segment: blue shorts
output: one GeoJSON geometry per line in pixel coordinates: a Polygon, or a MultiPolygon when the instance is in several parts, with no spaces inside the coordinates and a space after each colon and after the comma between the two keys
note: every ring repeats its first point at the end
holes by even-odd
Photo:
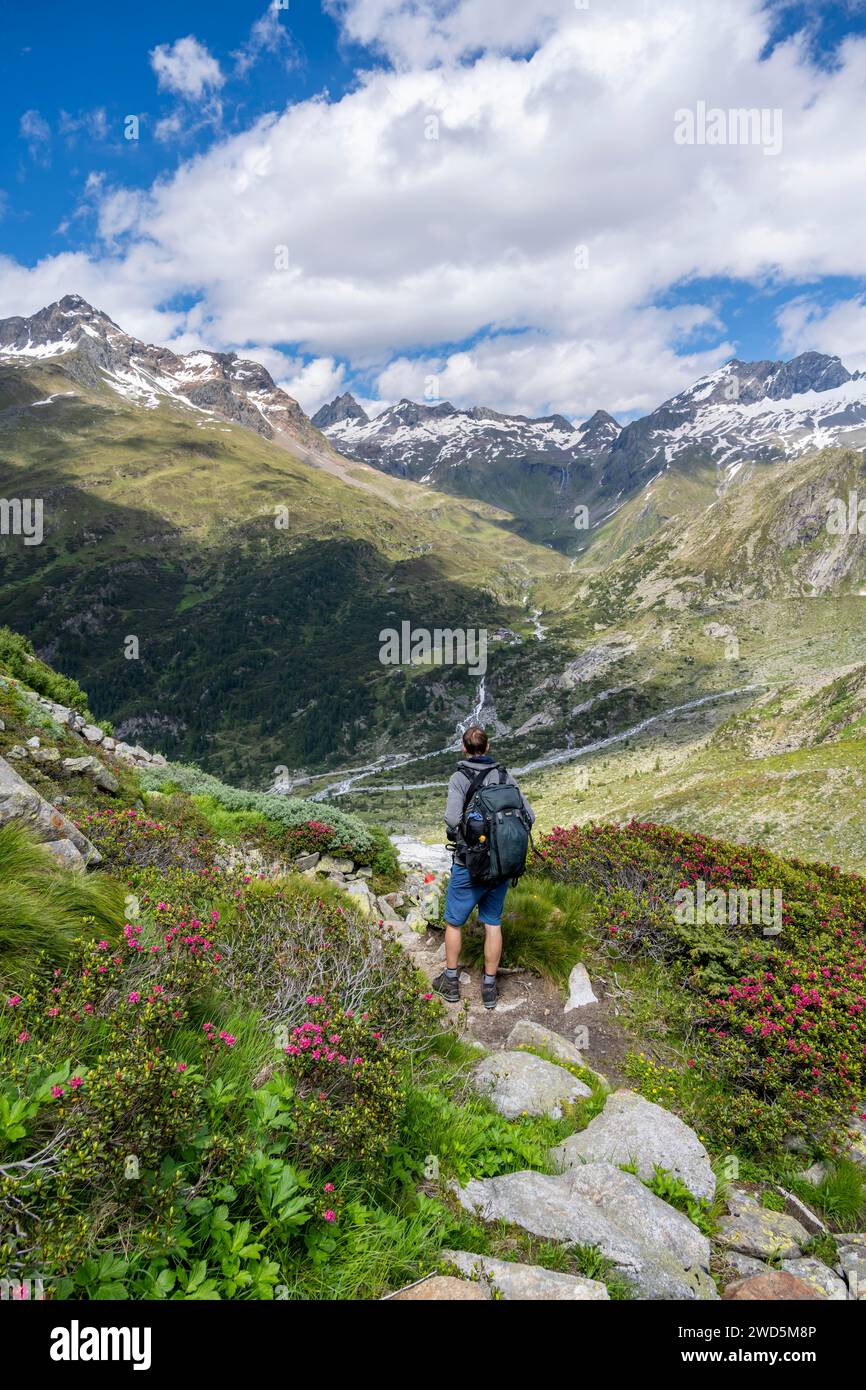
{"type": "Polygon", "coordinates": [[[474,880],[465,866],[455,862],[452,869],[447,891],[443,918],[448,923],[462,928],[474,907],[478,907],[479,921],[486,925],[499,925],[509,884],[507,879],[491,885],[474,880]]]}

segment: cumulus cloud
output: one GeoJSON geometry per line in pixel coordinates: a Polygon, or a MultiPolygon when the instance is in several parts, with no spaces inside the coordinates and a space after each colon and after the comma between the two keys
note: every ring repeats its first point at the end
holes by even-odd
{"type": "Polygon", "coordinates": [[[777,315],[784,350],[792,354],[812,350],[839,356],[850,371],[866,371],[866,296],[843,299],[830,306],[820,304],[806,296],[801,296],[788,303],[777,315]]]}
{"type": "Polygon", "coordinates": [[[206,93],[222,86],[225,79],[219,64],[206,47],[191,34],[170,44],[157,45],[150,53],[151,66],[156,74],[159,88],[188,99],[199,99],[206,93]]]}
{"type": "MultiPolygon", "coordinates": [[[[527,0],[517,7],[486,0],[333,0],[348,38],[379,47],[388,63],[368,69],[339,101],[322,96],[291,105],[226,138],[132,199],[107,188],[100,223],[112,254],[59,292],[97,278],[107,311],[137,332],[146,321],[161,342],[178,333],[201,333],[213,347],[284,349],[293,362],[278,377],[312,404],[322,388],[334,395],[351,373],[382,400],[423,395],[426,376],[438,375],[440,397],[532,413],[587,414],[599,405],[622,414],[652,406],[735,351],[730,332],[705,302],[706,278],[793,286],[825,277],[866,275],[861,210],[866,154],[852,111],[859,109],[866,72],[866,41],[849,39],[832,68],[813,64],[805,39],[795,35],[765,55],[772,20],[758,0],[668,0],[662,7],[631,0],[581,11],[562,0],[527,0]],[[675,113],[701,102],[724,109],[760,107],[783,112],[783,152],[768,158],[757,145],[680,145],[674,141],[675,113]],[[161,317],[155,306],[192,289],[203,309],[161,317]],[[674,288],[677,308],[660,309],[674,288]]],[[[12,276],[35,308],[58,277],[52,261],[12,276]]],[[[799,323],[802,336],[819,331],[814,313],[799,323]]],[[[795,335],[794,318],[779,331],[795,335]]]]}

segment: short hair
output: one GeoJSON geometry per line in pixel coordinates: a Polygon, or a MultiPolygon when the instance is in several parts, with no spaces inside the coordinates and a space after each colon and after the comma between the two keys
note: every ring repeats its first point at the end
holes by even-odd
{"type": "Polygon", "coordinates": [[[489,745],[489,739],[484,729],[476,725],[466,729],[463,734],[463,745],[467,752],[476,755],[482,755],[486,753],[489,745]]]}

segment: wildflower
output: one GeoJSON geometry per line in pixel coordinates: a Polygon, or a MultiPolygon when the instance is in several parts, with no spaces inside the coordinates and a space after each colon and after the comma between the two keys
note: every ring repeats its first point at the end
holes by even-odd
{"type": "Polygon", "coordinates": [[[22,1044],[30,1041],[31,1035],[26,1030],[22,1030],[16,1038],[16,1043],[22,1044]]]}
{"type": "Polygon", "coordinates": [[[137,1004],[140,1000],[140,993],[137,991],[131,991],[128,997],[128,1001],[132,1004],[137,1004]]]}
{"type": "Polygon", "coordinates": [[[322,1213],[324,1220],[330,1223],[336,1219],[336,1212],[332,1209],[328,1209],[322,1213]]]}
{"type": "Polygon", "coordinates": [[[76,1075],[70,1079],[69,1085],[73,1089],[78,1089],[83,1083],[83,1079],[80,1075],[76,1075]]]}
{"type": "Polygon", "coordinates": [[[333,1182],[327,1182],[324,1186],[324,1192],[329,1193],[335,1191],[335,1186],[333,1182]]]}
{"type": "Polygon", "coordinates": [[[64,1089],[62,1085],[56,1085],[51,1087],[51,1093],[52,1097],[56,1098],[60,1098],[64,1093],[64,1089]]]}
{"type": "Polygon", "coordinates": [[[22,1002],[22,997],[16,994],[12,994],[7,1001],[7,1007],[15,1007],[22,1002]]]}

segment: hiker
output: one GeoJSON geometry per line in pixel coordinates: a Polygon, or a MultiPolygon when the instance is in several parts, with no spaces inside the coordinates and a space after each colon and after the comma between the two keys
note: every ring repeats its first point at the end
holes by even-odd
{"type": "Polygon", "coordinates": [[[453,850],[453,863],[444,909],[446,968],[432,984],[448,1003],[460,1002],[459,961],[462,942],[461,930],[475,907],[485,930],[484,971],[482,978],[482,1002],[487,1009],[495,1009],[498,997],[497,973],[502,951],[501,918],[509,882],[515,883],[525,869],[534,814],[513,778],[488,752],[489,738],[482,727],[472,725],[463,734],[464,757],[449,782],[445,815],[447,838],[453,850]]]}

